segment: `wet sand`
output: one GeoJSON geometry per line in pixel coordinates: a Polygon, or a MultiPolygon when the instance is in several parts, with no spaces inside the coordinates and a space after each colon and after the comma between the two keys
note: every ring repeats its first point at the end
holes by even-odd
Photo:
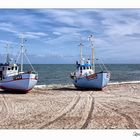
{"type": "Polygon", "coordinates": [[[85,91],[81,91],[76,89],[72,86],[66,87],[59,87],[35,88],[27,94],[9,93],[4,92],[0,90],[0,128],[3,129],[140,129],[140,84],[113,84],[115,85],[110,85],[106,87],[101,91],[95,91],[91,90],[85,91]]]}

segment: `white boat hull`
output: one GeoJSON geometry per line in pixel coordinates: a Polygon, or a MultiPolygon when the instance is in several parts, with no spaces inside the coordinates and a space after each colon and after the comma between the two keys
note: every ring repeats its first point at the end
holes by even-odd
{"type": "Polygon", "coordinates": [[[0,81],[0,88],[6,90],[17,90],[25,92],[27,92],[33,88],[37,83],[37,79],[36,74],[22,73],[23,74],[19,74],[14,76],[10,76],[0,81]]]}

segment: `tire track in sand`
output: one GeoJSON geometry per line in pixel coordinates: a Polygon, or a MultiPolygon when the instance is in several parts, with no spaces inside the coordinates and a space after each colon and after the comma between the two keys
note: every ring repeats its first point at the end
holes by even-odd
{"type": "Polygon", "coordinates": [[[88,125],[91,119],[93,110],[94,110],[94,99],[92,95],[91,96],[92,91],[89,96],[87,100],[87,105],[86,103],[85,111],[83,115],[83,116],[82,120],[81,118],[82,124],[80,128],[83,129],[87,128],[88,125]]]}
{"type": "MultiPolygon", "coordinates": [[[[59,121],[55,123],[57,124],[52,124],[57,126],[60,122],[63,122],[61,126],[61,128],[66,129],[85,129],[88,125],[90,121],[94,107],[94,98],[90,95],[92,94],[82,93],[80,96],[79,102],[75,105],[75,107],[63,116],[62,116],[59,121]],[[79,116],[76,115],[80,114],[79,115],[79,116]],[[80,112],[82,113],[77,113],[80,112]]],[[[54,125],[53,127],[55,128],[54,125]]]]}
{"type": "Polygon", "coordinates": [[[5,121],[9,118],[9,114],[12,113],[10,111],[10,107],[8,102],[7,104],[7,100],[4,94],[1,94],[2,98],[1,97],[2,101],[2,106],[1,104],[2,108],[0,114],[2,116],[0,120],[0,124],[1,123],[5,121]]]}
{"type": "Polygon", "coordinates": [[[0,118],[0,123],[2,123],[5,119],[6,117],[7,119],[7,114],[8,112],[6,103],[3,95],[1,95],[2,99],[1,97],[1,105],[0,118]]]}
{"type": "Polygon", "coordinates": [[[99,104],[101,105],[105,108],[111,109],[113,111],[124,118],[125,118],[125,119],[128,123],[128,128],[133,129],[137,129],[136,125],[135,125],[133,120],[130,116],[126,114],[121,112],[122,111],[118,111],[120,110],[116,108],[116,109],[111,107],[108,105],[101,103],[103,104],[99,104]]]}
{"type": "Polygon", "coordinates": [[[128,124],[128,128],[133,129],[137,129],[136,125],[134,123],[133,119],[128,115],[126,115],[126,114],[119,111],[117,110],[119,109],[113,109],[115,108],[111,109],[114,111],[125,118],[127,120],[128,124]]]}
{"type": "Polygon", "coordinates": [[[58,112],[56,113],[59,114],[53,117],[49,120],[48,121],[47,123],[39,124],[41,125],[37,126],[37,128],[42,129],[48,126],[57,121],[64,116],[74,108],[79,101],[80,100],[80,96],[79,95],[75,97],[74,97],[72,101],[71,103],[70,101],[70,103],[65,109],[61,110],[58,112]]]}

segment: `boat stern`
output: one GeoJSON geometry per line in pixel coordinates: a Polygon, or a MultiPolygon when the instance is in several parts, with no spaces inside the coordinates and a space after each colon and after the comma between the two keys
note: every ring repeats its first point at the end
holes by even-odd
{"type": "Polygon", "coordinates": [[[109,84],[110,76],[110,72],[103,72],[102,75],[102,88],[106,86],[107,86],[108,82],[109,84]]]}
{"type": "MultiPolygon", "coordinates": [[[[36,74],[31,74],[33,73],[25,75],[27,77],[27,81],[26,88],[28,91],[32,89],[37,83],[38,79],[38,75],[36,74]]],[[[25,79],[26,79],[26,78],[25,77],[25,79]]]]}

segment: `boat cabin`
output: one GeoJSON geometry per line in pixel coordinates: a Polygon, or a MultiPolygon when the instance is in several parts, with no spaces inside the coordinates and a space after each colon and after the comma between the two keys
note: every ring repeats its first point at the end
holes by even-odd
{"type": "Polygon", "coordinates": [[[92,64],[90,64],[90,60],[88,58],[88,61],[84,62],[86,61],[82,60],[81,64],[78,64],[78,62],[76,63],[77,65],[76,77],[88,76],[89,75],[94,74],[94,72],[92,64]]]}
{"type": "Polygon", "coordinates": [[[17,75],[18,73],[19,66],[16,64],[8,64],[4,63],[6,64],[0,64],[0,80],[4,79],[5,77],[17,75]]]}

